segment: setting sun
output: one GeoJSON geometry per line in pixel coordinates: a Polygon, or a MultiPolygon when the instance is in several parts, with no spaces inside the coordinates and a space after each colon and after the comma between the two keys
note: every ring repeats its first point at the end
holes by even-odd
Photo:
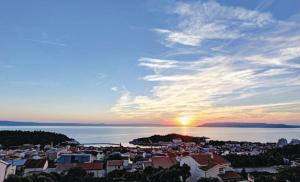
{"type": "Polygon", "coordinates": [[[191,122],[191,118],[189,117],[181,117],[177,118],[177,119],[181,125],[186,126],[191,122]]]}

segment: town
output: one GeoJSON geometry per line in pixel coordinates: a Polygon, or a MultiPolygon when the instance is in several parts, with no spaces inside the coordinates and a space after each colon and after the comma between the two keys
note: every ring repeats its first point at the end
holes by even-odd
{"type": "MultiPolygon", "coordinates": [[[[203,140],[200,142],[184,142],[180,135],[175,135],[180,138],[173,138],[170,142],[163,141],[150,146],[139,146],[131,147],[119,145],[117,146],[88,146],[82,145],[75,141],[69,141],[61,145],[55,145],[52,143],[43,146],[41,145],[26,144],[19,146],[3,147],[0,151],[0,182],[13,180],[15,176],[21,176],[25,177],[42,174],[56,174],[67,175],[71,170],[80,169],[84,171],[91,177],[104,180],[109,177],[110,181],[140,181],[136,179],[131,180],[124,177],[124,174],[135,174],[146,170],[153,169],[161,170],[170,169],[175,166],[184,166],[188,169],[186,173],[179,176],[179,181],[188,181],[192,182],[203,181],[220,181],[227,182],[250,181],[248,182],[258,181],[253,174],[265,173],[276,174],[285,169],[295,168],[299,170],[300,162],[299,153],[291,159],[287,158],[283,158],[277,163],[272,164],[262,163],[262,166],[247,163],[246,165],[241,164],[240,161],[233,161],[244,156],[249,157],[253,161],[256,156],[261,156],[273,150],[281,150],[287,147],[296,147],[299,151],[300,140],[294,138],[289,142],[283,138],[279,139],[277,143],[263,143],[224,141],[203,140]]],[[[169,179],[164,179],[160,181],[176,181],[169,179]]],[[[151,181],[158,181],[155,177],[151,181]]]]}

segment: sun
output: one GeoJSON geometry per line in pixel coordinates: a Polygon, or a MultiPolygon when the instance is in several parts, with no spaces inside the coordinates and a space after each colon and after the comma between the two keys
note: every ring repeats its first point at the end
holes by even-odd
{"type": "Polygon", "coordinates": [[[177,118],[177,121],[181,124],[179,125],[186,126],[191,122],[191,118],[190,117],[186,117],[185,116],[177,118]]]}

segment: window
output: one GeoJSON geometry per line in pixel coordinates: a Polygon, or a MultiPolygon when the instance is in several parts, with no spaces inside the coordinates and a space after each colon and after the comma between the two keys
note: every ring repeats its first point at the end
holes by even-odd
{"type": "Polygon", "coordinates": [[[219,169],[219,174],[224,174],[225,172],[224,168],[222,167],[220,168],[219,169]]]}

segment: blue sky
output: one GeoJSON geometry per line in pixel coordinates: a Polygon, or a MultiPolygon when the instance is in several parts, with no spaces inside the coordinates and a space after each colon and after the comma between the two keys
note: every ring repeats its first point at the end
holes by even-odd
{"type": "Polygon", "coordinates": [[[143,122],[172,123],[179,117],[188,117],[195,123],[210,121],[258,121],[296,123],[300,123],[300,60],[300,1],[224,1],[85,1],[19,1],[9,0],[0,2],[0,120],[84,122],[143,122]]]}

